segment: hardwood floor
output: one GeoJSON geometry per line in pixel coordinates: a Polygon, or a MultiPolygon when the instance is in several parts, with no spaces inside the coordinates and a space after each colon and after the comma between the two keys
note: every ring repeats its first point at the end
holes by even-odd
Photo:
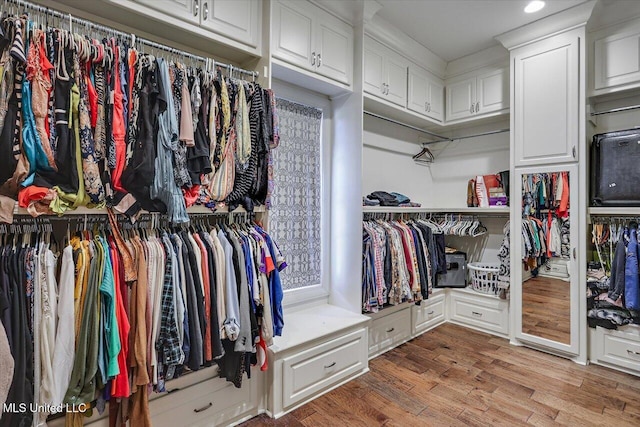
{"type": "Polygon", "coordinates": [[[241,425],[248,427],[263,426],[464,426],[568,425],[573,426],[640,426],[640,378],[597,366],[581,366],[570,361],[527,348],[511,346],[506,340],[451,324],[445,324],[370,361],[370,372],[324,395],[277,420],[261,415],[241,425]]]}
{"type": "Polygon", "coordinates": [[[525,281],[522,288],[523,296],[523,302],[522,331],[526,333],[570,345],[570,283],[559,279],[538,276],[525,281]]]}

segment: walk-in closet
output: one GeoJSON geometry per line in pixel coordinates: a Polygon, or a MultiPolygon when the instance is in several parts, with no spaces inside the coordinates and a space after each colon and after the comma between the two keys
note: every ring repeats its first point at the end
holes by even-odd
{"type": "Polygon", "coordinates": [[[640,425],[640,197],[640,1],[627,0],[0,0],[0,427],[54,426],[333,426],[640,425]]]}

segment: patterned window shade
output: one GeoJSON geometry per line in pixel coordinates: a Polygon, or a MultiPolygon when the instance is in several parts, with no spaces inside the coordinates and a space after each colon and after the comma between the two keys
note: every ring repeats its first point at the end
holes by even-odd
{"type": "Polygon", "coordinates": [[[279,119],[280,143],[277,149],[273,150],[274,188],[271,199],[272,203],[269,215],[269,231],[287,257],[288,268],[281,275],[284,290],[287,290],[321,284],[321,178],[322,110],[277,98],[276,103],[279,119]]]}

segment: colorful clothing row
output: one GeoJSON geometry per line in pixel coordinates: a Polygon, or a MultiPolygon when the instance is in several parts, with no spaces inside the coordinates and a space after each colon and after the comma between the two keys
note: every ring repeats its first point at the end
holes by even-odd
{"type": "MultiPolygon", "coordinates": [[[[82,232],[71,238],[59,256],[46,240],[30,236],[25,242],[5,245],[0,253],[0,319],[7,332],[16,367],[7,402],[56,406],[62,404],[89,404],[102,413],[108,400],[111,422],[119,424],[129,418],[131,425],[149,426],[148,390],[166,391],[165,382],[191,371],[217,364],[220,376],[240,387],[245,372],[249,378],[251,365],[267,370],[267,348],[283,329],[282,290],[279,273],[287,266],[276,244],[260,226],[253,224],[214,227],[195,226],[189,230],[173,231],[153,229],[119,231],[114,217],[110,216],[112,232],[82,232]]],[[[0,426],[30,425],[34,414],[6,413],[0,420],[0,426]]],[[[83,413],[67,413],[67,425],[83,425],[83,413]]],[[[47,412],[36,413],[40,425],[46,424],[47,412]]]]}
{"type": "Polygon", "coordinates": [[[387,305],[396,305],[403,302],[427,299],[431,293],[437,279],[437,274],[446,274],[444,235],[427,222],[418,220],[405,222],[401,221],[363,221],[363,279],[362,288],[363,292],[362,307],[363,312],[375,312],[387,305]]]}
{"type": "Polygon", "coordinates": [[[274,93],[256,83],[223,77],[219,70],[212,72],[157,58],[114,39],[96,40],[55,28],[39,29],[25,16],[2,19],[0,48],[0,206],[7,206],[7,197],[17,200],[33,215],[64,212],[82,206],[96,207],[109,206],[134,218],[143,210],[166,213],[173,223],[188,222],[186,207],[196,203],[213,208],[220,203],[227,203],[232,209],[241,204],[250,212],[255,205],[269,205],[271,150],[280,143],[274,93]]]}

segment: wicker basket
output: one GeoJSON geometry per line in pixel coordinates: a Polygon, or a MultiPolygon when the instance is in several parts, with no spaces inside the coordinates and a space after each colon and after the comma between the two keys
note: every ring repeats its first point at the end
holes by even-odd
{"type": "Polygon", "coordinates": [[[498,295],[500,291],[498,284],[498,278],[500,263],[490,263],[474,262],[472,263],[468,263],[468,268],[470,272],[470,276],[471,288],[476,291],[485,294],[498,295]]]}

